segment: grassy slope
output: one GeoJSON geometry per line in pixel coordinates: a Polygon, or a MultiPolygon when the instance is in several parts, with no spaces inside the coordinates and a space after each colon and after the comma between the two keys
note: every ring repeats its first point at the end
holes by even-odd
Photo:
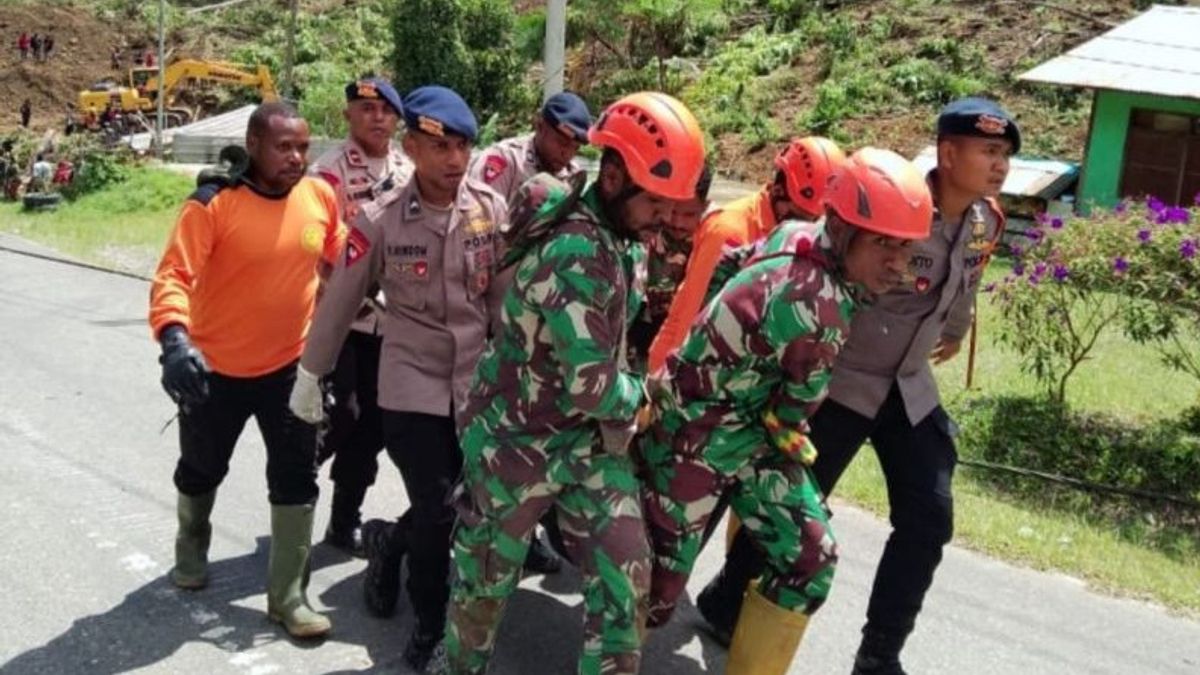
{"type": "Polygon", "coordinates": [[[146,273],[151,270],[182,203],[194,186],[193,178],[154,168],[137,168],[128,181],[114,188],[87,195],[74,202],[66,203],[54,212],[24,212],[16,203],[0,203],[0,229],[46,244],[70,255],[140,273],[146,273]]]}

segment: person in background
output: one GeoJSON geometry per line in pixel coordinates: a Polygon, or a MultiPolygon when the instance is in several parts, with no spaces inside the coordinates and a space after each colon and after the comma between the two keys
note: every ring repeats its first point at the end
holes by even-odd
{"type": "MultiPolygon", "coordinates": [[[[382,414],[377,402],[381,339],[382,294],[364,300],[329,380],[334,400],[328,432],[323,437],[319,460],[334,457],[329,476],[335,485],[325,542],[354,556],[364,556],[359,514],[368,488],[374,483],[378,468],[377,456],[384,446],[382,414]]],[[[382,78],[368,77],[349,83],[345,89],[348,138],[313,162],[310,172],[329,183],[337,194],[343,222],[353,226],[365,205],[387,194],[396,185],[408,179],[413,167],[393,137],[402,115],[401,98],[392,85],[382,78]]]]}

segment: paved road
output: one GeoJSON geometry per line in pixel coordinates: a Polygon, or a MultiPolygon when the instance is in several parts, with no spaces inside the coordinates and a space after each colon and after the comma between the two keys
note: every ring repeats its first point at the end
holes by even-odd
{"type": "MultiPolygon", "coordinates": [[[[160,431],[173,413],[157,382],[156,350],[144,324],[147,287],[141,282],[0,252],[0,473],[3,544],[0,548],[0,673],[245,673],[405,672],[398,657],[410,616],[405,609],[394,621],[366,617],[359,601],[361,563],[318,546],[310,595],[332,615],[334,638],[315,646],[294,644],[263,618],[268,521],[262,444],[251,424],[216,505],[211,588],[194,594],[176,591],[163,580],[172,556],[174,428],[160,431]]],[[[1180,673],[1200,673],[1200,626],[1144,604],[1094,595],[1073,579],[1022,570],[952,547],[908,653],[908,665],[914,673],[1180,673]]],[[[499,675],[571,673],[581,633],[577,578],[565,573],[560,578],[526,578],[505,619],[492,673],[499,675]]],[[[792,673],[848,673],[871,573],[887,530],[877,519],[841,504],[834,522],[845,556],[831,600],[815,620],[792,673]]],[[[685,605],[672,624],[650,637],[643,672],[671,675],[722,671],[724,652],[697,630],[696,610],[685,605]]],[[[365,508],[369,515],[395,514],[405,502],[396,472],[387,463],[365,508]]],[[[719,559],[711,548],[703,557],[692,591],[712,574],[719,559]]],[[[323,475],[319,529],[324,527],[330,486],[323,475]]],[[[30,246],[1,234],[0,246],[30,246]]]]}

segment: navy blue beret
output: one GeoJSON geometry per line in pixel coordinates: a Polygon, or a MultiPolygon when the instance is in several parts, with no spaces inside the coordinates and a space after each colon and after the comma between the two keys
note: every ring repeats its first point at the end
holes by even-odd
{"type": "Polygon", "coordinates": [[[478,130],[476,118],[466,102],[454,91],[445,87],[433,85],[420,87],[409,92],[403,101],[404,117],[407,128],[436,136],[454,134],[462,136],[473,142],[477,138],[478,130]]]}
{"type": "Polygon", "coordinates": [[[968,97],[951,102],[942,109],[937,121],[937,136],[956,135],[991,138],[1004,137],[1012,143],[1014,154],[1020,151],[1021,137],[1019,128],[1012,116],[992,100],[980,97],[968,97]]]}
{"type": "Polygon", "coordinates": [[[371,77],[358,80],[347,85],[345,89],[347,103],[358,100],[383,100],[396,112],[397,116],[403,116],[403,108],[401,98],[393,86],[383,78],[371,77]]]}
{"type": "Polygon", "coordinates": [[[593,122],[585,101],[573,92],[563,91],[548,98],[542,108],[542,117],[555,128],[566,135],[582,143],[587,143],[588,130],[593,122]]]}

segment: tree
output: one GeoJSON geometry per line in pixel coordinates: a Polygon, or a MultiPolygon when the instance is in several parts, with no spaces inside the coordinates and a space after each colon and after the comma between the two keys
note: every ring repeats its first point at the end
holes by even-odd
{"type": "Polygon", "coordinates": [[[392,62],[396,87],[403,92],[423,85],[439,84],[453,89],[463,96],[482,122],[494,115],[509,112],[514,104],[523,102],[520,77],[523,69],[514,41],[515,14],[511,2],[504,0],[395,0],[392,18],[394,45],[392,62]]]}

